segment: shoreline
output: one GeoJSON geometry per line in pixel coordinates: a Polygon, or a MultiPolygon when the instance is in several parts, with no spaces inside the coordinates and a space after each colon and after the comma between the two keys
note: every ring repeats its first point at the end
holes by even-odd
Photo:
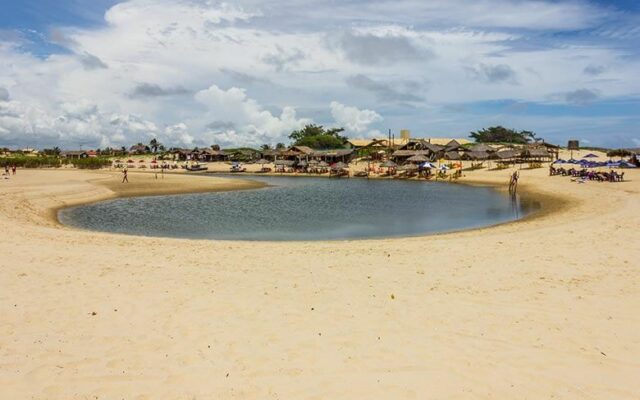
{"type": "MultiPolygon", "coordinates": [[[[234,174],[210,172],[196,175],[179,172],[175,173],[170,172],[165,175],[188,177],[196,177],[201,176],[205,179],[210,179],[209,175],[225,175],[220,178],[229,180],[230,184],[226,187],[206,188],[191,188],[150,190],[146,189],[132,191],[120,185],[112,185],[108,188],[113,191],[113,195],[83,200],[70,204],[57,206],[49,210],[52,220],[59,226],[65,229],[73,229],[88,232],[135,237],[158,238],[170,240],[219,240],[225,242],[261,242],[265,243],[294,242],[324,242],[397,240],[413,238],[422,238],[488,230],[502,226],[516,224],[552,215],[563,211],[570,205],[571,201],[560,196],[540,193],[524,185],[520,186],[518,195],[522,199],[539,203],[540,207],[536,210],[520,218],[484,226],[421,234],[356,238],[340,239],[285,241],[233,239],[212,239],[138,235],[126,233],[118,233],[80,228],[62,223],[59,218],[59,212],[63,209],[82,206],[119,198],[185,195],[189,194],[261,189],[269,186],[268,184],[250,179],[255,176],[282,177],[293,177],[293,175],[245,173],[237,175],[245,179],[234,180],[234,174]],[[232,184],[242,182],[246,184],[239,188],[232,184]]],[[[462,179],[457,181],[447,181],[413,180],[413,182],[427,184],[435,183],[444,184],[457,184],[490,188],[507,196],[505,186],[491,180],[473,179],[462,179]]],[[[328,178],[328,176],[323,176],[296,174],[295,178],[328,178]]],[[[153,175],[152,171],[135,171],[132,176],[147,175],[153,175]]],[[[92,183],[97,183],[110,177],[98,178],[88,181],[92,183]]],[[[377,181],[388,181],[393,179],[375,178],[370,178],[377,181]]],[[[366,178],[351,177],[347,179],[368,179],[366,178]]],[[[94,172],[108,172],[105,170],[99,170],[94,172]]],[[[113,171],[108,171],[111,176],[113,171]]]]}

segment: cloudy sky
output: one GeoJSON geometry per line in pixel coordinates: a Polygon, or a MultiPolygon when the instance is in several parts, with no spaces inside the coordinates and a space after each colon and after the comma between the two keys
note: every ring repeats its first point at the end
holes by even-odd
{"type": "Polygon", "coordinates": [[[0,14],[0,147],[59,145],[64,148],[122,146],[156,137],[167,146],[250,145],[285,142],[289,132],[311,122],[345,128],[349,137],[372,137],[409,128],[415,136],[466,137],[471,130],[499,124],[518,129],[533,130],[549,141],[564,144],[573,137],[585,144],[615,147],[640,146],[640,2],[633,0],[602,1],[484,0],[339,0],[241,1],[177,0],[35,0],[5,1],[0,14]]]}

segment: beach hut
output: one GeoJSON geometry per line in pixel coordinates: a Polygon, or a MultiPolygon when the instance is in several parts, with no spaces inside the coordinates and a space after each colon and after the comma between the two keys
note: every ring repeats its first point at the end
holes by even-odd
{"type": "Polygon", "coordinates": [[[398,165],[396,163],[390,160],[387,160],[381,164],[381,167],[390,168],[394,168],[398,165]]]}
{"type": "Polygon", "coordinates": [[[425,156],[421,154],[417,154],[413,156],[412,156],[407,159],[407,162],[414,163],[423,163],[428,161],[428,158],[425,156]]]}
{"type": "Polygon", "coordinates": [[[444,158],[447,160],[461,160],[461,158],[460,154],[456,151],[448,151],[444,154],[444,158]]]}

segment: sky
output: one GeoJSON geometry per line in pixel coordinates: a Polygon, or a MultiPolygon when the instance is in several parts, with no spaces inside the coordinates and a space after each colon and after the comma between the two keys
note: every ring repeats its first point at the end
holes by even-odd
{"type": "Polygon", "coordinates": [[[633,0],[604,1],[586,0],[553,1],[537,0],[325,0],[219,1],[201,0],[0,0],[0,147],[60,147],[65,149],[119,147],[156,138],[168,147],[236,146],[287,143],[289,132],[310,123],[343,128],[350,138],[381,137],[408,128],[414,137],[468,137],[469,132],[495,125],[533,131],[549,142],[565,145],[568,139],[579,139],[583,146],[640,147],[640,2],[633,0]]]}

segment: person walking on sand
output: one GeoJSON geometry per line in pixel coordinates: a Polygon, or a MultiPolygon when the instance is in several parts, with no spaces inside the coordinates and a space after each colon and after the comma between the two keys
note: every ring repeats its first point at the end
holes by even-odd
{"type": "Polygon", "coordinates": [[[13,164],[12,167],[12,174],[15,175],[16,175],[16,172],[17,168],[16,164],[13,164]]]}
{"type": "Polygon", "coordinates": [[[128,170],[126,166],[123,169],[123,178],[122,183],[128,183],[128,170]]]}

